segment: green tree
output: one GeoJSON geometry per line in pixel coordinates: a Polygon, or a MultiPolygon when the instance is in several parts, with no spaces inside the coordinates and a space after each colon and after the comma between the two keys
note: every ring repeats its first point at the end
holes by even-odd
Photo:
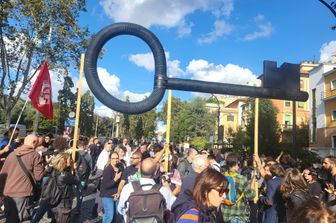
{"type": "Polygon", "coordinates": [[[57,126],[58,130],[62,133],[64,129],[64,122],[66,118],[68,118],[69,113],[71,112],[75,112],[76,108],[76,96],[71,90],[74,86],[72,79],[70,76],[64,76],[64,82],[63,87],[60,91],[59,89],[58,95],[59,109],[58,116],[56,116],[57,120],[57,126]]]}
{"type": "Polygon", "coordinates": [[[83,135],[89,136],[93,135],[94,122],[94,118],[93,113],[95,106],[94,98],[91,94],[89,90],[88,90],[82,95],[81,99],[80,116],[79,126],[80,130],[80,134],[83,135]]]}
{"type": "MultiPolygon", "coordinates": [[[[279,125],[277,121],[277,116],[278,110],[273,104],[271,100],[267,99],[259,99],[259,129],[258,133],[259,141],[259,149],[260,153],[271,154],[276,154],[279,147],[279,125]]],[[[255,103],[253,100],[252,104],[252,108],[248,118],[247,131],[248,139],[250,139],[249,146],[254,149],[254,133],[255,107],[255,103]]]]}
{"type": "Polygon", "coordinates": [[[142,117],[140,116],[138,116],[135,129],[135,137],[138,141],[139,140],[143,137],[144,133],[143,124],[142,117]]]}
{"type": "Polygon", "coordinates": [[[1,72],[0,79],[0,109],[3,113],[7,126],[10,121],[13,109],[23,93],[27,90],[31,80],[38,69],[43,60],[47,60],[49,64],[49,68],[54,70],[61,74],[67,74],[70,63],[77,66],[79,62],[78,58],[86,45],[88,34],[88,29],[79,27],[77,19],[81,12],[85,11],[86,0],[71,1],[67,0],[50,1],[40,0],[29,1],[23,0],[1,0],[0,5],[0,68],[1,72]]]}

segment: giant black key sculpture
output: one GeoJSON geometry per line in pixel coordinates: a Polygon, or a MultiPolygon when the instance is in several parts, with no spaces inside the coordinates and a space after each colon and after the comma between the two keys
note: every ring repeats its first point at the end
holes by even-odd
{"type": "Polygon", "coordinates": [[[283,63],[278,69],[276,62],[268,61],[264,61],[264,72],[262,76],[262,83],[263,87],[256,87],[240,85],[210,82],[175,78],[168,78],[166,72],[166,60],[163,48],[157,37],[147,29],[139,25],[131,23],[117,23],[109,26],[97,33],[90,43],[87,50],[85,58],[85,74],[87,82],[94,95],[99,100],[108,107],[116,111],[129,114],[136,114],[145,112],[150,110],[160,103],[164,95],[166,89],[200,92],[244,96],[300,101],[306,101],[309,93],[300,91],[300,64],[283,63]],[[139,102],[128,102],[122,101],[109,94],[100,82],[97,71],[97,59],[100,52],[105,43],[111,39],[120,35],[132,35],[141,39],[147,43],[153,53],[155,66],[154,84],[153,91],[150,96],[139,102]]]}

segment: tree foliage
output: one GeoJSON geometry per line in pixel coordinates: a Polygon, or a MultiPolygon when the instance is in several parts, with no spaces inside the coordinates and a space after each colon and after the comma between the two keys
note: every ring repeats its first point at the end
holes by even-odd
{"type": "Polygon", "coordinates": [[[82,135],[90,136],[93,135],[94,118],[93,111],[94,113],[95,104],[93,94],[92,96],[89,90],[88,90],[82,95],[81,99],[80,114],[80,119],[79,123],[80,133],[82,135]]]}
{"type": "MultiPolygon", "coordinates": [[[[275,153],[278,148],[279,144],[279,125],[277,120],[277,116],[278,110],[273,104],[271,100],[267,99],[259,99],[259,129],[258,133],[259,143],[259,149],[260,153],[271,154],[275,153]]],[[[251,108],[252,108],[248,118],[247,131],[248,138],[250,141],[250,147],[254,149],[254,133],[255,107],[255,103],[253,100],[251,108]]]]}
{"type": "Polygon", "coordinates": [[[13,108],[19,100],[22,94],[27,90],[27,86],[30,82],[43,60],[47,60],[50,68],[56,71],[60,74],[67,74],[70,63],[74,65],[78,65],[79,61],[78,59],[86,44],[88,33],[88,29],[79,27],[77,20],[81,12],[86,10],[85,8],[86,0],[71,1],[65,0],[52,1],[36,0],[32,1],[24,0],[1,0],[0,5],[0,68],[1,72],[0,79],[0,108],[3,112],[7,124],[9,124],[13,108]]]}

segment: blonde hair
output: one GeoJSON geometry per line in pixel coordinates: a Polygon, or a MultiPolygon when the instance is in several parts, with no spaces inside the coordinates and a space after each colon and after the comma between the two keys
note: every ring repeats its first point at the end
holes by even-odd
{"type": "Polygon", "coordinates": [[[54,169],[59,170],[57,171],[62,171],[67,167],[67,163],[70,156],[70,154],[66,153],[60,153],[54,157],[51,162],[52,165],[54,169]]]}

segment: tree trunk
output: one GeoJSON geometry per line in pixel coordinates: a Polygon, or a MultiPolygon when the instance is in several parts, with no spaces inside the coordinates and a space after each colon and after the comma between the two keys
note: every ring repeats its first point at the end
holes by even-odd
{"type": "Polygon", "coordinates": [[[10,111],[6,110],[5,111],[5,128],[8,129],[9,129],[11,122],[10,124],[11,116],[10,111]]]}

